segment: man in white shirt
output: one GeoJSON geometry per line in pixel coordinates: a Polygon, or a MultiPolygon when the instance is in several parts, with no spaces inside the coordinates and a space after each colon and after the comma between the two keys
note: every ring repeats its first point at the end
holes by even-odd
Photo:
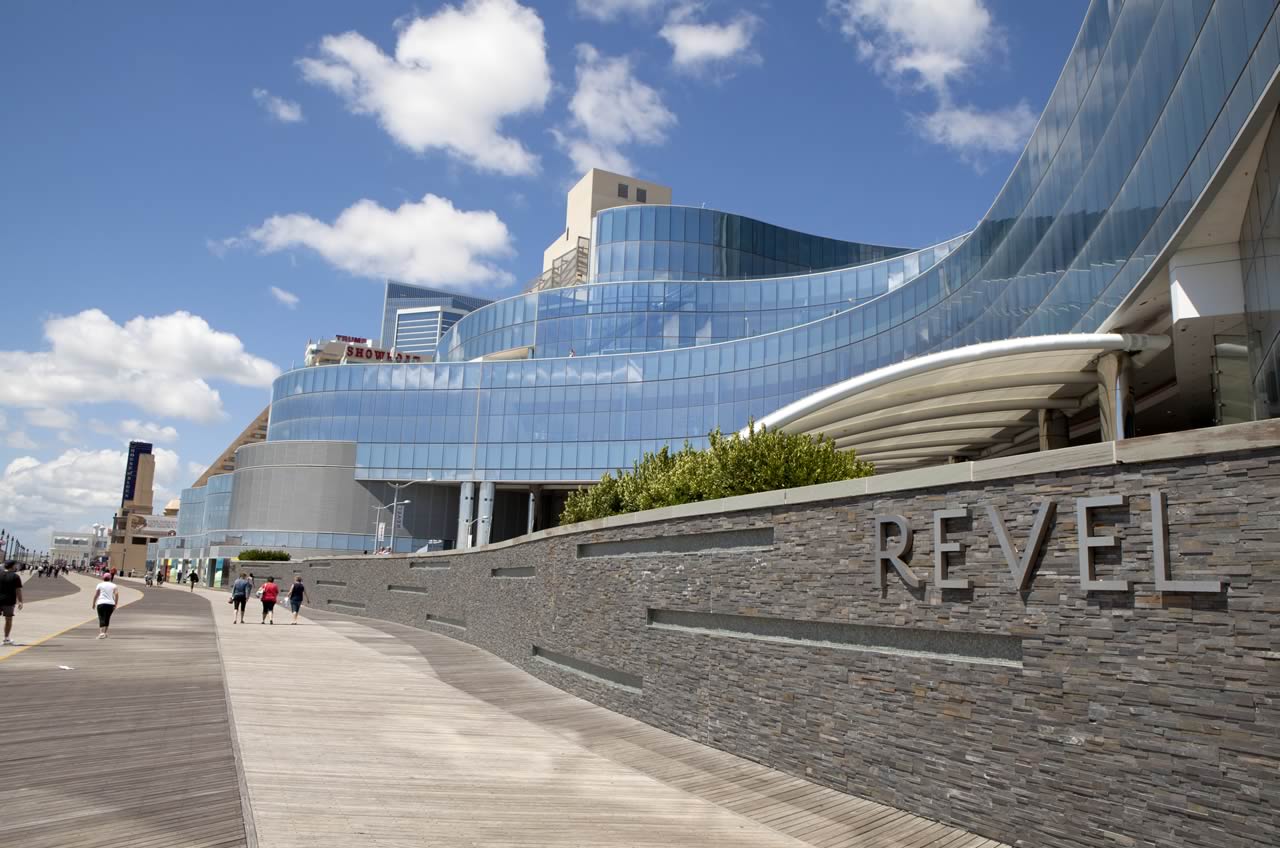
{"type": "Polygon", "coordinates": [[[103,574],[103,580],[96,586],[91,605],[97,611],[100,631],[97,639],[104,639],[108,637],[108,631],[110,620],[118,601],[118,587],[113,581],[113,574],[109,571],[103,574]]]}

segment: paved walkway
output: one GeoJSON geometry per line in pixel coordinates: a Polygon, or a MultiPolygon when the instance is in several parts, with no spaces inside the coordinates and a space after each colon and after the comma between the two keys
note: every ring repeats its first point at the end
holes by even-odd
{"type": "MultiPolygon", "coordinates": [[[[18,848],[229,848],[246,845],[243,807],[228,718],[222,672],[209,606],[203,599],[166,591],[125,589],[125,597],[134,602],[116,612],[108,640],[97,640],[97,618],[0,659],[0,715],[4,715],[3,761],[0,765],[0,845],[18,848]]],[[[89,612],[88,587],[96,581],[76,576],[82,591],[68,597],[75,603],[63,613],[59,598],[34,602],[22,611],[26,628],[64,628],[68,619],[84,619],[89,612]]]]}
{"type": "Polygon", "coordinates": [[[259,843],[262,848],[313,848],[320,845],[425,846],[813,846],[994,848],[998,843],[806,782],[675,736],[575,698],[474,647],[435,633],[313,610],[300,626],[257,624],[257,603],[250,601],[250,624],[232,625],[229,607],[215,612],[259,843]]]}
{"type": "Polygon", "coordinates": [[[66,577],[45,578],[35,577],[31,571],[19,572],[23,585],[23,591],[26,602],[42,600],[74,593],[80,591],[79,585],[66,577]]]}
{"type": "MultiPolygon", "coordinates": [[[[29,582],[33,590],[32,597],[36,599],[24,604],[24,608],[15,615],[12,637],[17,644],[13,646],[0,646],[0,662],[35,645],[45,645],[51,640],[64,638],[67,631],[89,621],[95,622],[96,635],[96,612],[90,607],[91,593],[99,580],[89,575],[73,574],[56,581],[50,578],[24,577],[24,588],[29,582]],[[74,592],[46,597],[56,591],[65,591],[61,586],[55,590],[39,584],[46,582],[56,585],[65,580],[74,586],[74,592]]],[[[119,611],[119,619],[113,619],[113,628],[118,623],[123,627],[128,614],[125,607],[141,598],[143,593],[127,584],[122,584],[120,590],[122,607],[119,611]]],[[[51,648],[59,645],[46,645],[51,648]]]]}
{"type": "MultiPolygon", "coordinates": [[[[658,730],[575,698],[468,644],[399,625],[313,611],[296,627],[281,612],[275,625],[260,625],[257,601],[250,601],[250,624],[235,625],[224,593],[167,588],[124,590],[142,599],[121,610],[111,639],[97,642],[91,622],[0,660],[0,711],[13,722],[0,789],[0,844],[36,848],[165,848],[171,846],[286,848],[450,846],[700,846],[856,846],[860,848],[1001,848],[998,843],[800,780],[658,730]]],[[[53,604],[75,599],[60,621],[89,613],[84,591],[32,604],[29,626],[58,627],[53,604]]]]}

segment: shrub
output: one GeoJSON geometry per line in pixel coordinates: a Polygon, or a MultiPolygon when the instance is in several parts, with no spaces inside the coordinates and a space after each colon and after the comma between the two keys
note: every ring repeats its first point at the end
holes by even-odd
{"type": "Polygon", "coordinates": [[[830,439],[757,428],[752,422],[745,437],[736,433],[727,437],[717,429],[709,434],[710,446],[705,450],[696,450],[687,441],[682,449],[673,453],[668,446],[645,455],[630,471],[604,475],[597,485],[570,493],[560,520],[564,524],[654,508],[869,476],[875,472],[871,463],[857,459],[853,452],[838,452],[830,439]]]}
{"type": "Polygon", "coordinates": [[[289,561],[291,558],[291,554],[285,551],[262,549],[248,549],[241,552],[237,558],[240,561],[289,561]]]}

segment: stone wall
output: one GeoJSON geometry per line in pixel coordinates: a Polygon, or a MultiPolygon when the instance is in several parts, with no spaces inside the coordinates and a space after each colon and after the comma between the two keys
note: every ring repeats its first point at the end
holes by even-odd
{"type": "MultiPolygon", "coordinates": [[[[1266,422],[893,475],[670,509],[556,529],[476,550],[407,557],[367,557],[297,563],[318,607],[424,627],[471,642],[576,695],[676,733],[841,790],[906,809],[1010,843],[1029,846],[1255,846],[1280,844],[1280,653],[1280,422],[1266,422]],[[988,507],[996,508],[1020,563],[1044,500],[1053,504],[1041,554],[1019,591],[988,507]],[[903,516],[913,532],[906,573],[876,559],[877,517],[903,516]],[[1079,499],[1117,495],[1125,502],[1088,508],[1094,580],[1131,581],[1130,588],[1086,589],[1080,570],[1079,499]],[[946,580],[972,582],[971,588],[939,588],[934,566],[934,510],[966,508],[972,518],[943,519],[947,539],[964,547],[946,555],[946,580]],[[1209,582],[1155,585],[1162,558],[1172,580],[1209,582]]],[[[894,521],[887,518],[878,546],[892,553],[902,545],[894,521]]]]}

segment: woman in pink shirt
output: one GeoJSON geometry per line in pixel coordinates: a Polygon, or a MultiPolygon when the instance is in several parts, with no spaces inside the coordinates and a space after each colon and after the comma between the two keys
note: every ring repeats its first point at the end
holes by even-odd
{"type": "Polygon", "coordinates": [[[273,611],[275,605],[278,599],[279,591],[279,587],[274,581],[273,576],[268,576],[267,580],[261,588],[261,598],[263,613],[262,623],[267,623],[274,624],[273,611]]]}

